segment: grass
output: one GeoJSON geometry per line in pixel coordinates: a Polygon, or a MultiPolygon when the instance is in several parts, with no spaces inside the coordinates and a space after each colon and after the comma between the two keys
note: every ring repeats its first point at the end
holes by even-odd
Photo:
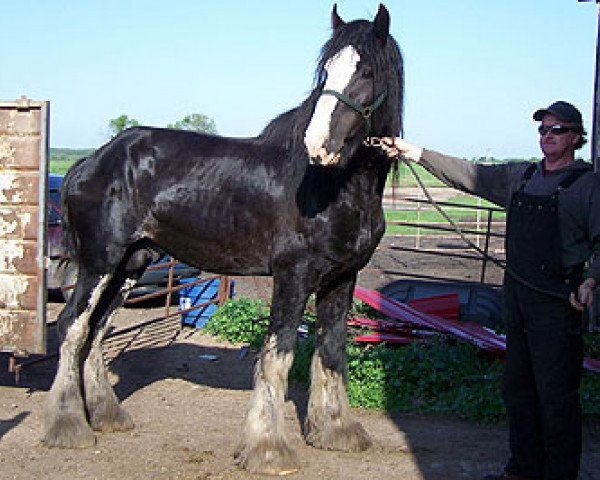
{"type": "MultiPolygon", "coordinates": [[[[385,210],[385,216],[387,224],[386,230],[386,234],[399,234],[412,235],[416,234],[417,227],[399,225],[395,225],[389,222],[401,222],[441,224],[447,226],[448,222],[434,207],[426,204],[414,203],[410,203],[406,209],[402,210],[385,210]]],[[[475,222],[477,218],[477,210],[471,207],[480,206],[486,208],[498,208],[497,205],[470,195],[461,194],[447,200],[446,203],[455,203],[466,208],[451,206],[441,206],[442,210],[456,223],[465,222],[475,222]]],[[[495,221],[503,221],[505,218],[505,212],[494,212],[492,218],[495,221]]],[[[424,231],[429,234],[447,234],[447,233],[420,227],[422,232],[424,231]]],[[[481,221],[485,223],[487,220],[488,210],[481,210],[481,221]]]]}
{"type": "MultiPolygon", "coordinates": [[[[355,345],[349,334],[346,347],[348,364],[347,390],[351,406],[380,410],[442,414],[488,423],[503,421],[505,417],[501,391],[503,367],[498,358],[489,355],[472,345],[446,336],[438,335],[423,343],[413,343],[400,347],[392,347],[381,344],[373,346],[355,345]]],[[[263,302],[240,298],[227,301],[211,318],[205,327],[209,332],[231,341],[248,343],[255,349],[259,349],[266,331],[268,310],[263,302]]],[[[309,337],[298,341],[289,378],[308,388],[310,365],[314,349],[314,316],[306,313],[305,320],[309,325],[309,337]]],[[[597,417],[600,413],[600,375],[584,370],[581,387],[581,397],[584,416],[597,417]]],[[[600,358],[600,335],[584,334],[585,355],[594,358],[600,358]]],[[[356,312],[364,315],[373,311],[359,302],[354,307],[356,312]]]]}
{"type": "Polygon", "coordinates": [[[55,161],[51,161],[49,170],[51,174],[52,173],[57,174],[64,175],[73,163],[73,161],[70,161],[59,160],[55,161]]]}
{"type": "Polygon", "coordinates": [[[73,163],[79,159],[88,156],[96,150],[94,149],[79,149],[57,148],[50,148],[50,158],[49,171],[52,173],[64,175],[73,163]]]}
{"type": "MultiPolygon", "coordinates": [[[[414,187],[418,186],[418,183],[407,165],[403,163],[399,163],[397,175],[395,178],[391,173],[388,179],[388,185],[391,186],[395,179],[397,187],[414,187]]],[[[444,184],[421,166],[413,163],[412,165],[421,181],[426,187],[444,186],[444,184]]]]}
{"type": "MultiPolygon", "coordinates": [[[[394,225],[389,222],[430,223],[448,225],[447,219],[432,206],[426,204],[414,202],[408,203],[404,210],[394,210],[386,209],[385,214],[387,225],[385,234],[416,235],[417,227],[398,225],[394,225]]],[[[472,195],[460,194],[445,201],[447,203],[455,203],[461,206],[439,206],[455,223],[466,222],[473,222],[477,220],[477,209],[471,207],[498,208],[497,205],[472,195]]],[[[407,165],[400,163],[398,170],[398,174],[394,181],[396,188],[421,187],[407,165]]],[[[421,166],[417,164],[412,164],[419,178],[425,187],[444,187],[444,184],[421,166]]],[[[492,221],[503,221],[505,217],[505,212],[493,212],[492,221]]],[[[421,227],[421,233],[434,234],[448,234],[446,233],[421,227]]],[[[488,210],[482,210],[480,217],[483,222],[487,221],[488,210]]],[[[392,186],[392,175],[387,183],[392,186]]]]}

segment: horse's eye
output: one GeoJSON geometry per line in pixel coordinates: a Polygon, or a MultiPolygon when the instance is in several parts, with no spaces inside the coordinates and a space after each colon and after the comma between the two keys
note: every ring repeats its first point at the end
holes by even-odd
{"type": "Polygon", "coordinates": [[[362,78],[366,79],[370,79],[373,78],[373,73],[372,69],[368,68],[362,71],[362,78]]]}

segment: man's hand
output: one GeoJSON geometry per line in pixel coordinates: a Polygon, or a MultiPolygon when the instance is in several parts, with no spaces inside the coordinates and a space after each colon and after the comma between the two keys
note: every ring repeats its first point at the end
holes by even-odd
{"type": "Polygon", "coordinates": [[[587,278],[579,287],[577,293],[577,297],[574,292],[570,294],[570,302],[573,307],[579,311],[583,311],[586,306],[591,306],[593,301],[593,292],[597,285],[596,279],[591,278],[587,278]]]}
{"type": "Polygon", "coordinates": [[[420,160],[422,154],[423,148],[412,144],[401,138],[397,137],[385,137],[381,139],[382,141],[382,147],[390,157],[398,155],[410,160],[417,162],[420,160]]]}

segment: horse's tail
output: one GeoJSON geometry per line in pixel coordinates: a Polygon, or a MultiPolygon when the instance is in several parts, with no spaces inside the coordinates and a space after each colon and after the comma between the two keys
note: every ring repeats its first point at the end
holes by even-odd
{"type": "Polygon", "coordinates": [[[73,261],[77,261],[78,241],[70,225],[69,218],[69,211],[67,199],[67,195],[70,190],[70,187],[78,167],[87,159],[87,156],[76,161],[68,170],[64,177],[61,187],[61,192],[60,209],[62,233],[61,239],[63,254],[63,258],[60,263],[73,261]]]}

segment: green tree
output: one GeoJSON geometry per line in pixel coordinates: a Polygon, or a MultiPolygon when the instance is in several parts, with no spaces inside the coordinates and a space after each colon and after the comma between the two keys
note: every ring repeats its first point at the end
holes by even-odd
{"type": "Polygon", "coordinates": [[[130,118],[124,114],[116,118],[109,120],[109,132],[112,139],[121,132],[126,129],[132,127],[138,126],[141,124],[136,119],[130,118]]]}
{"type": "Polygon", "coordinates": [[[182,119],[172,124],[168,124],[167,128],[186,130],[215,134],[217,133],[216,125],[213,119],[205,115],[196,113],[187,115],[182,119]]]}

